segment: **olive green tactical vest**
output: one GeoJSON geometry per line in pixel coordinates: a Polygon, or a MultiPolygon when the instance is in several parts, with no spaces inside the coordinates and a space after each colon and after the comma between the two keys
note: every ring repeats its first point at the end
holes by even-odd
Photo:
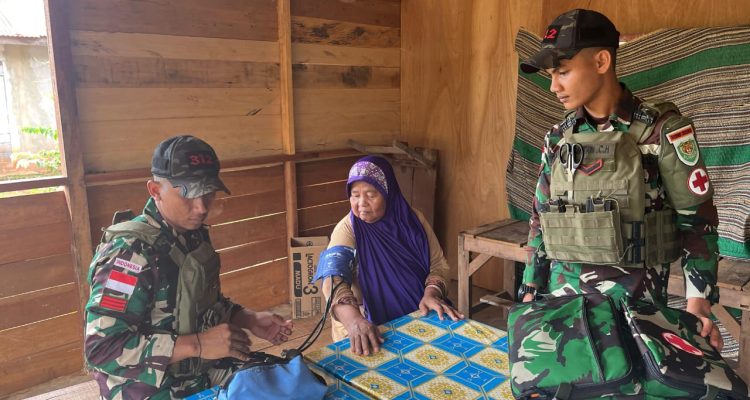
{"type": "Polygon", "coordinates": [[[644,103],[635,115],[628,132],[611,131],[574,134],[573,110],[569,113],[561,128],[563,136],[558,143],[558,149],[576,144],[583,148],[583,158],[580,166],[573,171],[562,163],[559,149],[551,165],[550,188],[550,203],[543,206],[540,218],[548,258],[568,262],[635,267],[652,266],[677,260],[680,249],[674,210],[670,208],[646,212],[646,186],[642,158],[649,146],[638,146],[639,142],[649,137],[660,114],[677,109],[672,103],[648,104],[644,103]]]}
{"type": "MultiPolygon", "coordinates": [[[[179,269],[179,275],[177,284],[175,308],[175,329],[179,335],[197,333],[199,329],[228,321],[230,316],[222,312],[222,306],[219,300],[220,293],[219,276],[220,263],[218,254],[207,241],[203,241],[198,248],[186,254],[172,241],[168,240],[160,229],[143,222],[131,220],[118,223],[104,229],[102,243],[106,243],[119,236],[135,237],[153,247],[162,254],[167,254],[179,269]]],[[[190,358],[170,367],[174,376],[194,375],[209,369],[214,363],[196,358],[190,358]]]]}

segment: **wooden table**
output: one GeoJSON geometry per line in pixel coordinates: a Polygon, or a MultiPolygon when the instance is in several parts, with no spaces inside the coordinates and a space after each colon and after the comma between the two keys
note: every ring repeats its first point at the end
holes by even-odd
{"type": "Polygon", "coordinates": [[[508,219],[487,224],[461,232],[458,237],[458,310],[469,318],[472,310],[471,298],[472,284],[472,275],[488,261],[493,257],[504,259],[504,276],[503,287],[505,296],[497,296],[492,301],[503,307],[509,307],[515,294],[515,262],[526,262],[526,244],[529,230],[527,222],[508,219]]]}

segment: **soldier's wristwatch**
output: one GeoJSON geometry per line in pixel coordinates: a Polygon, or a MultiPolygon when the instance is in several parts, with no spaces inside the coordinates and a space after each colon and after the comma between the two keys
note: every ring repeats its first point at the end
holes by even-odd
{"type": "Polygon", "coordinates": [[[526,294],[531,293],[535,298],[537,293],[537,288],[525,284],[521,284],[518,290],[517,296],[517,300],[522,302],[525,295],[526,294]]]}

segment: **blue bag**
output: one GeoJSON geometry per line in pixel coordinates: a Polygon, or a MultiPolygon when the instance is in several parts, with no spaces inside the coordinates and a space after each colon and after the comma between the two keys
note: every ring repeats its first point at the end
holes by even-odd
{"type": "Polygon", "coordinates": [[[219,394],[218,399],[223,400],[246,399],[250,400],[305,399],[322,399],[328,389],[324,379],[313,373],[305,364],[299,351],[293,350],[287,350],[283,358],[263,353],[253,353],[255,357],[234,373],[219,394]]]}

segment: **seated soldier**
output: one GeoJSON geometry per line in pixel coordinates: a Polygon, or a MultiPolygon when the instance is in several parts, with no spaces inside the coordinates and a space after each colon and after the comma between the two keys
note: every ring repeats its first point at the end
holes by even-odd
{"type": "Polygon", "coordinates": [[[247,329],[256,336],[278,344],[287,340],[293,324],[274,313],[252,311],[232,302],[220,293],[219,258],[212,246],[204,223],[218,190],[230,193],[219,177],[219,162],[213,149],[205,142],[192,136],[175,136],[157,145],[152,161],[152,179],[147,182],[149,197],[141,216],[107,228],[90,267],[89,280],[91,292],[87,306],[84,350],[86,363],[98,385],[102,397],[131,399],[184,397],[223,383],[236,368],[233,360],[247,361],[251,343],[247,329]]]}
{"type": "Polygon", "coordinates": [[[332,335],[335,342],[349,336],[352,353],[366,355],[378,351],[383,339],[376,326],[419,309],[425,315],[434,309],[442,320],[445,314],[453,320],[464,318],[450,304],[447,298],[447,275],[449,267],[434,233],[422,214],[410,206],[402,195],[391,165],[383,158],[369,155],[357,161],[350,170],[347,182],[347,192],[350,199],[351,211],[334,228],[328,249],[321,255],[316,278],[334,277],[324,280],[323,291],[328,298],[332,283],[338,285],[332,300],[332,335]]]}

